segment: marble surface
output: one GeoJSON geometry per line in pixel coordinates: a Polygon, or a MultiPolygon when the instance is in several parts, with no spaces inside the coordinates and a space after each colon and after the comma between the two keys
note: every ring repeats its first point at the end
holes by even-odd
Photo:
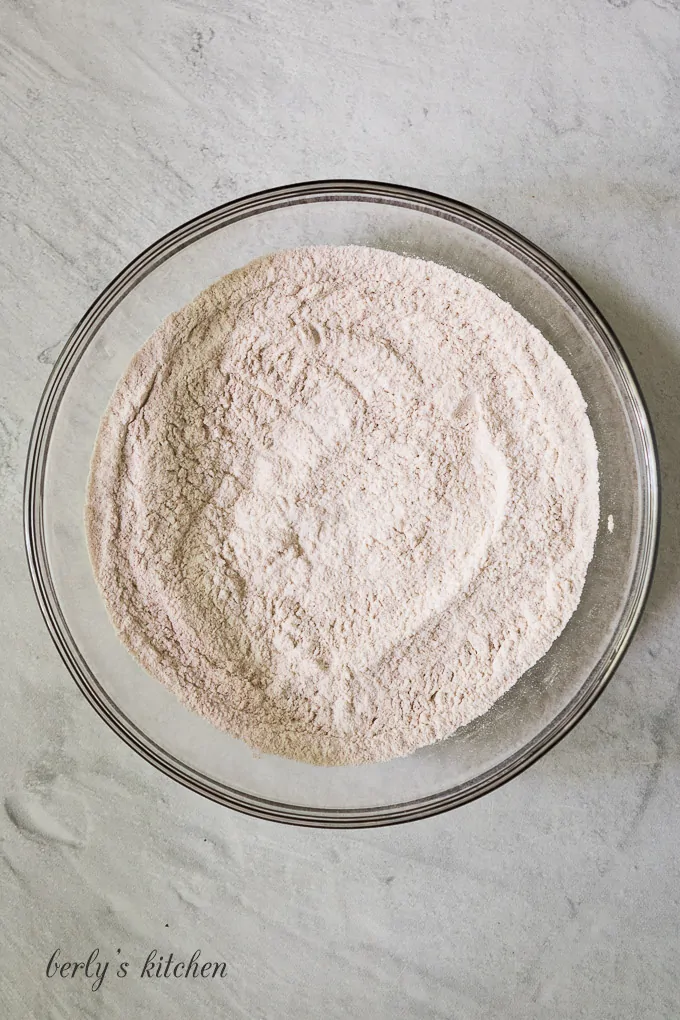
{"type": "Polygon", "coordinates": [[[370,1018],[668,1020],[680,1014],[678,963],[680,807],[680,613],[678,535],[680,524],[680,286],[680,3],[676,0],[376,0],[119,0],[2,0],[0,43],[0,162],[2,173],[0,268],[0,642],[3,652],[0,844],[0,1001],[7,1019],[86,1017],[370,1018]],[[531,237],[570,269],[611,319],[640,378],[658,434],[665,490],[660,558],[651,600],[629,654],[600,702],[569,737],[529,772],[494,794],[454,813],[405,827],[346,833],[296,830],[241,817],[202,800],[163,778],[119,742],[83,701],[47,637],[29,585],[22,544],[21,495],[24,457],[35,405],[62,343],[90,300],[129,259],[166,230],[217,202],[275,184],[332,175],[384,179],[441,191],[484,208],[531,237]],[[141,963],[151,948],[228,962],[228,975],[218,980],[141,979],[141,963]],[[58,946],[65,961],[83,959],[96,946],[104,958],[132,963],[126,981],[109,972],[97,992],[83,976],[46,978],[47,959],[58,946]]]}

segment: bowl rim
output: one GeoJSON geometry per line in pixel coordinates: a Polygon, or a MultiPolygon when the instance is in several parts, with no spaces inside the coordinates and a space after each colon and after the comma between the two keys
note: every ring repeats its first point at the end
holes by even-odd
{"type": "Polygon", "coordinates": [[[356,828],[388,825],[423,819],[466,804],[494,790],[519,775],[555,746],[585,716],[609,682],[633,638],[651,587],[658,548],[661,498],[658,451],[649,413],[636,376],[612,328],[584,290],[557,261],[514,229],[471,205],[431,192],[397,184],[351,179],[332,179],[296,183],[259,191],[216,206],[168,231],[128,263],[93,301],[67,339],[43,390],[30,436],[24,480],[24,527],[25,547],[33,589],[47,629],[69,673],[94,710],[123,741],[156,769],[193,791],[244,814],[289,824],[330,828],[356,828]],[[117,706],[91,670],[71,634],[54,587],[45,540],[44,513],[44,483],[51,436],[61,402],[80,358],[104,321],[138,282],[183,248],[218,229],[245,218],[288,205],[341,200],[383,202],[434,214],[475,228],[496,243],[527,261],[596,331],[619,369],[619,385],[624,384],[628,409],[638,429],[645,478],[640,547],[626,603],[607,649],[577,694],[533,739],[489,770],[449,790],[414,800],[373,808],[313,808],[270,800],[230,787],[186,764],[147,736],[117,706]]]}

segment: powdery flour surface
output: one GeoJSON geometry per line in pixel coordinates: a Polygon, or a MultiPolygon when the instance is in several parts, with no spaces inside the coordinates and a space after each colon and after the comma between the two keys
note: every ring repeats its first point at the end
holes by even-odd
{"type": "Polygon", "coordinates": [[[92,464],[86,512],[91,559],[110,614],[122,639],[140,663],[192,709],[260,750],[327,766],[390,759],[447,736],[485,711],[552,646],[579,602],[599,523],[597,452],[583,397],[564,362],[535,328],[486,288],[441,266],[374,249],[318,247],[276,253],[226,276],[163,324],[132,360],[103,419],[92,464]]]}

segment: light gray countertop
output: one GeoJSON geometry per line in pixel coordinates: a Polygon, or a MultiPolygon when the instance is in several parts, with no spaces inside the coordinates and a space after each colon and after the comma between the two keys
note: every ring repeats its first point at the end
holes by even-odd
{"type": "Polygon", "coordinates": [[[371,1018],[660,1020],[679,1016],[680,748],[680,506],[680,3],[676,0],[378,0],[224,0],[3,0],[0,47],[2,205],[0,399],[0,642],[3,654],[0,845],[0,1001],[9,1020],[85,1017],[371,1018]],[[21,496],[25,452],[35,407],[59,348],[88,303],[123,265],[159,235],[206,208],[247,192],[291,181],[345,176],[394,181],[438,191],[481,207],[524,233],[558,259],[583,284],[614,326],[639,377],[656,428],[662,465],[664,516],[656,580],[643,622],[615,679],[584,722],[539,764],[495,794],[451,814],[403,827],[355,832],[296,830],[239,816],[181,789],[134,755],[89,709],[56,655],[33,600],[22,547],[21,496]],[[141,963],[151,948],[228,962],[228,977],[216,980],[141,979],[141,963]],[[65,959],[82,959],[96,946],[103,957],[132,961],[126,981],[110,973],[96,993],[83,978],[46,978],[46,962],[57,946],[65,959]]]}

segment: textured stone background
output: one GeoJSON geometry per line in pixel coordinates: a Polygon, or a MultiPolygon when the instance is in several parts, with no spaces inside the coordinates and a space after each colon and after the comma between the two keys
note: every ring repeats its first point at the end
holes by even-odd
{"type": "Polygon", "coordinates": [[[657,1020],[678,1017],[680,698],[679,495],[680,321],[680,3],[676,0],[377,0],[118,0],[3,0],[0,4],[0,217],[0,645],[3,651],[0,844],[0,1001],[9,1020],[89,1017],[372,1018],[657,1020]],[[342,833],[294,830],[243,818],[193,796],[153,771],[115,738],[84,702],[56,656],[35,606],[24,561],[20,508],[23,462],[35,405],[62,343],[90,300],[127,261],[159,235],[211,205],[266,186],[331,175],[385,179],[440,191],[482,207],[530,236],[565,265],[592,294],[618,332],[644,388],[657,430],[665,485],[660,562],[649,608],[622,668],[589,717],[550,755],[508,787],[456,813],[402,828],[342,833]],[[94,993],[83,980],[45,980],[44,964],[56,945],[72,956],[95,946],[138,963],[152,945],[187,956],[196,948],[230,962],[230,977],[219,982],[108,980],[94,993]]]}

